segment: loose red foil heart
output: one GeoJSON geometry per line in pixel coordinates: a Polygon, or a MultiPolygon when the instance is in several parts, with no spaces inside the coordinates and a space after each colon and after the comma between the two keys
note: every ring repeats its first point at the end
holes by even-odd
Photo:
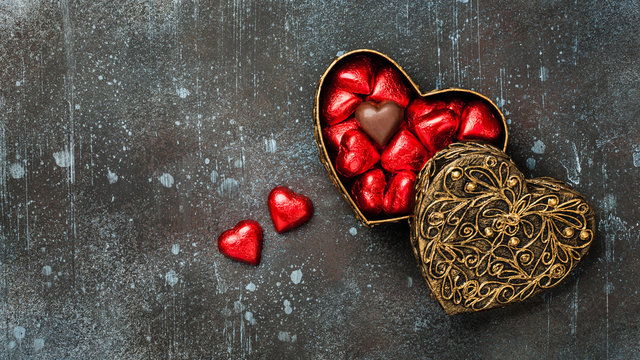
{"type": "Polygon", "coordinates": [[[364,132],[356,129],[347,131],[342,137],[340,147],[336,161],[336,167],[339,173],[348,178],[361,174],[370,169],[379,161],[380,157],[378,152],[375,146],[364,132]]]}
{"type": "Polygon", "coordinates": [[[371,226],[386,222],[397,221],[412,213],[411,209],[407,210],[408,198],[414,197],[414,190],[409,184],[409,174],[397,175],[406,171],[416,174],[430,157],[453,141],[471,140],[488,141],[502,149],[506,149],[507,137],[506,121],[498,108],[487,98],[471,90],[459,89],[435,90],[424,95],[398,64],[383,54],[370,50],[356,50],[342,56],[331,64],[321,79],[314,103],[314,133],[321,155],[321,159],[334,183],[364,225],[371,226]],[[398,126],[392,120],[391,133],[382,132],[384,136],[379,138],[375,132],[367,131],[361,123],[354,124],[352,116],[364,100],[379,103],[390,100],[404,110],[404,117],[398,126]],[[381,183],[385,183],[385,190],[378,191],[381,183]],[[387,206],[382,206],[386,198],[387,206]]]}
{"type": "Polygon", "coordinates": [[[298,227],[305,223],[312,217],[314,210],[311,200],[305,196],[294,192],[288,188],[283,186],[277,186],[269,193],[268,200],[268,206],[271,216],[272,221],[277,232],[282,233],[298,227]]]}
{"type": "Polygon", "coordinates": [[[259,223],[253,220],[243,220],[236,224],[234,228],[224,231],[218,238],[218,249],[224,255],[234,260],[252,265],[258,265],[260,261],[263,239],[263,230],[259,223]]]}

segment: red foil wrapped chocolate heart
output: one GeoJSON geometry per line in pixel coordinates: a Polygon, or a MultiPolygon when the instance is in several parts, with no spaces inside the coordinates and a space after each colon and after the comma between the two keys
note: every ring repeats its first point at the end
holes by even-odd
{"type": "Polygon", "coordinates": [[[397,69],[390,66],[379,68],[375,77],[374,83],[374,87],[371,94],[365,99],[368,101],[380,102],[387,101],[392,101],[398,104],[401,108],[406,108],[410,100],[410,92],[397,69]]]}
{"type": "Polygon", "coordinates": [[[454,98],[450,100],[446,103],[446,108],[456,113],[457,117],[460,117],[464,108],[466,104],[465,103],[462,99],[458,98],[454,98]]]}
{"type": "Polygon", "coordinates": [[[386,187],[386,180],[383,171],[379,169],[374,169],[361,175],[353,184],[351,192],[356,203],[363,212],[369,215],[377,215],[381,213],[383,209],[384,192],[386,187]]]}
{"type": "Polygon", "coordinates": [[[329,149],[336,152],[338,151],[342,137],[347,131],[359,128],[359,122],[354,118],[341,122],[332,126],[325,127],[323,130],[323,135],[326,141],[326,143],[329,149]]]}
{"type": "Polygon", "coordinates": [[[364,56],[355,56],[347,61],[334,73],[333,82],[341,89],[358,94],[367,95],[371,93],[374,79],[374,66],[370,57],[364,56]]]}
{"type": "Polygon", "coordinates": [[[420,140],[431,153],[435,153],[441,150],[454,141],[456,132],[458,128],[458,118],[455,112],[445,108],[435,110],[423,117],[415,123],[413,129],[420,140]]]}
{"type": "Polygon", "coordinates": [[[254,266],[259,264],[261,255],[263,236],[263,230],[259,223],[253,220],[244,220],[237,223],[234,228],[224,231],[217,239],[219,251],[224,255],[236,261],[243,262],[254,266]]]}
{"type": "Polygon", "coordinates": [[[501,129],[500,124],[487,104],[481,101],[472,101],[467,104],[463,111],[461,116],[460,127],[457,138],[459,140],[483,140],[489,142],[494,142],[501,134],[501,129]]]}
{"type": "Polygon", "coordinates": [[[416,122],[418,122],[435,110],[445,108],[447,105],[444,100],[440,99],[429,99],[419,98],[412,101],[406,110],[406,115],[407,121],[412,128],[416,122]]]}
{"type": "Polygon", "coordinates": [[[326,124],[330,126],[341,122],[349,117],[361,103],[362,99],[358,96],[350,92],[341,89],[336,86],[334,86],[327,90],[323,103],[323,118],[326,124]]]}
{"type": "Polygon", "coordinates": [[[300,226],[308,221],[312,217],[314,210],[313,204],[309,198],[303,195],[294,192],[288,188],[283,186],[277,186],[268,194],[268,206],[270,213],[276,232],[281,233],[291,230],[300,226]]]}
{"type": "Polygon", "coordinates": [[[381,156],[381,164],[384,169],[393,173],[405,170],[410,170],[416,172],[420,170],[425,162],[429,157],[429,153],[419,140],[406,128],[400,130],[386,147],[381,156]]]}
{"type": "Polygon", "coordinates": [[[347,131],[342,137],[338,154],[336,161],[336,170],[342,175],[348,178],[361,174],[370,169],[379,161],[380,157],[378,152],[375,146],[364,132],[356,129],[347,131]]]}
{"type": "Polygon", "coordinates": [[[416,175],[413,171],[404,170],[394,175],[388,182],[388,188],[384,196],[383,203],[383,209],[384,213],[394,216],[410,214],[413,209],[415,196],[414,191],[414,187],[416,179],[416,175]]]}

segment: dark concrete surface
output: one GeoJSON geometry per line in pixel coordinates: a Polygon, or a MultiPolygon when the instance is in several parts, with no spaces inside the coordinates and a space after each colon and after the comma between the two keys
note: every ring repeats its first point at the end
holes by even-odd
{"type": "Polygon", "coordinates": [[[637,1],[494,1],[384,2],[379,4],[309,1],[220,3],[194,0],[84,1],[1,0],[0,5],[0,291],[0,359],[312,358],[423,359],[625,359],[640,358],[640,209],[640,6],[637,1]],[[431,298],[410,251],[406,224],[367,229],[360,226],[320,165],[312,134],[312,99],[318,79],[335,55],[357,48],[374,48],[394,57],[423,89],[454,87],[472,88],[494,99],[509,119],[509,155],[531,176],[552,176],[567,181],[594,203],[599,230],[589,255],[560,287],[523,304],[471,315],[448,317],[431,298]],[[283,235],[275,234],[264,202],[271,187],[283,184],[312,197],[317,213],[308,225],[283,235]],[[221,231],[250,216],[265,226],[264,258],[257,268],[230,261],[217,252],[214,241],[221,231]]]}

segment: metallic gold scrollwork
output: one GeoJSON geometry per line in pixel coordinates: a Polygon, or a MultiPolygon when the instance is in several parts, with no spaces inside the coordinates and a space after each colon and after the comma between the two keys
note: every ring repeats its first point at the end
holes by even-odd
{"type": "Polygon", "coordinates": [[[580,195],[558,180],[539,179],[525,180],[522,174],[508,157],[498,150],[485,145],[452,146],[455,156],[446,151],[437,155],[425,168],[422,180],[430,185],[426,188],[418,188],[420,200],[416,207],[412,240],[416,256],[429,286],[449,314],[482,310],[524,300],[536,293],[554,286],[563,280],[585,254],[593,238],[595,222],[593,212],[588,204],[580,195]]]}

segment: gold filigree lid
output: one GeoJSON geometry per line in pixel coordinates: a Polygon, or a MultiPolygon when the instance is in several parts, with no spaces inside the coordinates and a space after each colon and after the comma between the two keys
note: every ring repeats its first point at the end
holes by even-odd
{"type": "Polygon", "coordinates": [[[586,254],[595,233],[595,217],[592,208],[580,194],[561,181],[550,178],[526,179],[507,154],[490,145],[469,142],[452,144],[434,156],[420,172],[416,186],[416,204],[411,223],[411,244],[420,269],[434,296],[448,314],[466,313],[502,306],[521,301],[560,283],[586,254]]]}

